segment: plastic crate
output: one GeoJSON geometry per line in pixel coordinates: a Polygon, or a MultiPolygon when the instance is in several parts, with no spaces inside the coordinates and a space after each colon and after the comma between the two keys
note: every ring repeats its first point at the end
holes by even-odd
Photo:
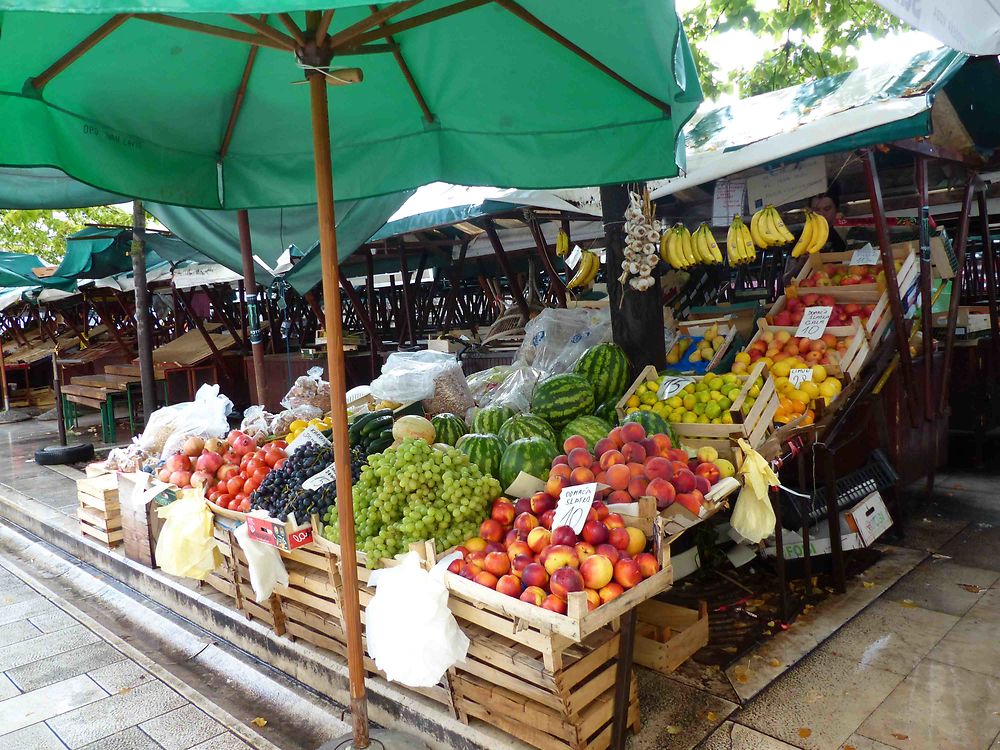
{"type": "MultiPolygon", "coordinates": [[[[882,451],[875,448],[864,467],[837,479],[836,483],[838,511],[842,511],[856,504],[873,492],[886,489],[897,483],[899,476],[882,451]]],[[[802,528],[806,516],[811,527],[826,517],[826,485],[817,487],[811,500],[791,495],[781,490],[782,513],[784,524],[790,528],[802,528]],[[807,505],[812,507],[807,514],[802,513],[807,505]]]]}

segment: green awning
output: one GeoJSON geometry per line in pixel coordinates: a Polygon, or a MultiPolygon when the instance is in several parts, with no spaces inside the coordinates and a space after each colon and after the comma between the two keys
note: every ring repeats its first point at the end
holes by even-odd
{"type": "Polygon", "coordinates": [[[52,209],[79,208],[128,202],[128,198],[101,190],[77,181],[57,169],[37,168],[30,169],[0,167],[0,208],[11,209],[52,209]]]}
{"type": "Polygon", "coordinates": [[[0,287],[12,288],[17,287],[29,287],[38,286],[40,280],[33,274],[33,269],[45,266],[37,256],[33,255],[9,252],[0,252],[0,287]]]}

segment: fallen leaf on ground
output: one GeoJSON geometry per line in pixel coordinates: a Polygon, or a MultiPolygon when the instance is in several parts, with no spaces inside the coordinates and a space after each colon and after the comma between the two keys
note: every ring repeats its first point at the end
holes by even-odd
{"type": "Polygon", "coordinates": [[[864,583],[863,581],[863,587],[867,589],[873,588],[875,584],[872,582],[865,581],[864,583]]]}
{"type": "Polygon", "coordinates": [[[124,687],[119,690],[117,694],[122,695],[128,694],[128,693],[132,691],[132,687],[124,687]]]}
{"type": "Polygon", "coordinates": [[[905,740],[909,739],[908,735],[901,733],[897,732],[893,732],[892,735],[895,739],[900,740],[905,740]]]}
{"type": "Polygon", "coordinates": [[[844,745],[842,749],[843,750],[856,750],[855,746],[851,745],[844,745]]]}
{"type": "Polygon", "coordinates": [[[672,735],[680,734],[681,730],[679,727],[672,725],[667,725],[666,730],[667,734],[672,735]]]}
{"type": "Polygon", "coordinates": [[[267,720],[261,717],[255,717],[250,723],[260,728],[264,727],[268,724],[267,720]]]}
{"type": "Polygon", "coordinates": [[[782,663],[777,659],[772,658],[769,662],[769,665],[776,668],[782,666],[782,663]]]}
{"type": "Polygon", "coordinates": [[[905,599],[900,602],[901,606],[911,608],[916,608],[917,606],[911,599],[905,599]]]}
{"type": "Polygon", "coordinates": [[[972,584],[967,584],[963,583],[958,585],[968,592],[978,594],[983,592],[987,590],[987,589],[979,587],[978,585],[972,584]]]}
{"type": "Polygon", "coordinates": [[[807,727],[803,727],[798,730],[798,734],[800,738],[806,738],[810,737],[812,733],[811,729],[807,727]]]}

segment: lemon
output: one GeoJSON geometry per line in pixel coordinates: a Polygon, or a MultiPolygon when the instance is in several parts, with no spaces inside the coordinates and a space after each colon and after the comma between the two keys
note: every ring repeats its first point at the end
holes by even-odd
{"type": "Polygon", "coordinates": [[[707,391],[701,391],[696,394],[696,398],[699,403],[706,403],[711,400],[711,394],[707,391]]]}
{"type": "Polygon", "coordinates": [[[755,383],[748,391],[748,395],[754,398],[760,395],[761,386],[759,383],[755,383]]]}
{"type": "Polygon", "coordinates": [[[693,409],[698,400],[693,394],[689,394],[684,396],[682,402],[685,409],[689,411],[693,409]]]}
{"type": "Polygon", "coordinates": [[[812,400],[820,395],[819,386],[815,382],[805,381],[800,384],[800,389],[809,395],[812,400]]]}
{"type": "Polygon", "coordinates": [[[813,382],[818,383],[824,382],[827,378],[827,373],[825,367],[821,365],[814,365],[812,368],[812,376],[813,382]]]}
{"type": "Polygon", "coordinates": [[[633,408],[638,407],[640,403],[640,396],[633,394],[627,401],[627,406],[633,408]]]}
{"type": "Polygon", "coordinates": [[[715,391],[720,391],[724,386],[725,382],[722,377],[716,375],[709,379],[708,383],[710,390],[715,391]]]}
{"type": "Polygon", "coordinates": [[[787,377],[792,369],[791,362],[786,359],[775,363],[773,365],[770,369],[772,374],[776,377],[787,377]]]}
{"type": "Polygon", "coordinates": [[[784,376],[776,376],[774,382],[775,388],[779,393],[781,392],[790,385],[790,381],[788,377],[784,376]]]}
{"type": "Polygon", "coordinates": [[[712,390],[709,395],[712,400],[717,401],[724,397],[719,390],[712,390]]]}
{"type": "Polygon", "coordinates": [[[298,419],[291,422],[288,429],[290,433],[298,433],[302,431],[307,427],[309,423],[304,420],[298,419]]]}
{"type": "Polygon", "coordinates": [[[634,406],[630,406],[624,410],[627,415],[632,414],[638,411],[638,408],[634,406]]]}
{"type": "Polygon", "coordinates": [[[693,394],[696,389],[695,384],[689,383],[681,390],[685,393],[693,394]]]}
{"type": "Polygon", "coordinates": [[[655,392],[645,392],[640,397],[640,403],[650,405],[656,403],[657,399],[655,392]]]}
{"type": "Polygon", "coordinates": [[[679,422],[683,422],[685,416],[688,412],[682,408],[676,410],[671,413],[669,421],[675,423],[679,422]]]}
{"type": "Polygon", "coordinates": [[[705,407],[704,414],[711,419],[719,418],[723,411],[718,402],[713,401],[706,404],[705,407]]]}
{"type": "Polygon", "coordinates": [[[681,408],[684,405],[683,400],[680,396],[673,396],[667,400],[666,404],[673,409],[681,408]]]}
{"type": "Polygon", "coordinates": [[[727,411],[722,415],[721,420],[721,424],[733,424],[733,419],[731,414],[727,411]]]}
{"type": "Polygon", "coordinates": [[[707,383],[703,379],[695,384],[694,388],[695,392],[706,392],[710,390],[707,383]]]}
{"type": "Polygon", "coordinates": [[[733,402],[728,398],[724,396],[716,402],[719,406],[722,411],[726,411],[730,409],[733,402]]]}
{"type": "Polygon", "coordinates": [[[697,423],[703,424],[707,424],[711,422],[710,421],[708,417],[704,415],[700,415],[697,419],[697,423]]]}
{"type": "Polygon", "coordinates": [[[800,389],[794,389],[788,395],[789,399],[803,404],[808,405],[811,400],[810,396],[804,391],[800,389]]]}
{"type": "Polygon", "coordinates": [[[707,404],[699,402],[695,405],[693,410],[695,414],[700,416],[705,413],[706,408],[707,404]]]}
{"type": "Polygon", "coordinates": [[[683,417],[681,421],[684,423],[694,423],[698,421],[697,415],[693,412],[686,412],[683,417]]]}
{"type": "Polygon", "coordinates": [[[639,411],[651,411],[651,405],[649,404],[644,404],[641,404],[638,408],[639,411]]]}
{"type": "Polygon", "coordinates": [[[737,353],[735,357],[735,362],[747,364],[751,363],[751,356],[746,352],[742,351],[737,353]]]}
{"type": "Polygon", "coordinates": [[[711,420],[711,424],[722,424],[722,422],[721,418],[714,418],[711,420]]]}

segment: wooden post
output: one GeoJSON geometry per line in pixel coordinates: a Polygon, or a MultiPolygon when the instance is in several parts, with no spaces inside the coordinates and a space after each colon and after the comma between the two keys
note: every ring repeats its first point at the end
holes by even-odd
{"type": "MultiPolygon", "coordinates": [[[[406,330],[411,343],[415,347],[417,339],[415,327],[415,318],[413,310],[414,301],[410,286],[410,274],[406,257],[406,250],[401,248],[400,253],[401,280],[402,292],[402,303],[406,330]]],[[[404,340],[401,337],[400,344],[404,340]]]]}
{"type": "Polygon", "coordinates": [[[971,172],[967,177],[954,247],[957,261],[957,267],[953,278],[946,331],[939,413],[947,414],[949,407],[949,387],[954,348],[955,331],[961,294],[961,289],[965,268],[965,254],[968,236],[969,220],[976,176],[971,172]]]}
{"type": "MultiPolygon", "coordinates": [[[[908,334],[903,315],[902,304],[884,209],[874,153],[869,149],[863,149],[862,161],[871,202],[872,213],[878,239],[889,302],[891,310],[900,361],[900,368],[906,394],[912,394],[914,390],[912,359],[910,355],[908,334]]],[[[910,406],[907,410],[910,415],[911,427],[918,428],[918,413],[910,406]]]]}
{"type": "Polygon", "coordinates": [[[144,422],[148,424],[149,418],[157,406],[155,376],[152,355],[152,346],[150,324],[150,298],[146,279],[145,248],[145,212],[141,201],[136,199],[133,203],[133,238],[131,251],[135,291],[136,343],[138,354],[144,422]]]}
{"type": "MultiPolygon", "coordinates": [[[[0,388],[2,388],[2,405],[4,411],[9,410],[9,398],[5,359],[2,337],[0,337],[0,388]]],[[[61,405],[57,403],[57,412],[61,420],[61,405]]]]}
{"type": "MultiPolygon", "coordinates": [[[[67,445],[67,435],[62,403],[61,375],[58,362],[59,356],[58,350],[54,349],[52,354],[53,372],[53,386],[57,417],[57,426],[59,439],[59,443],[62,447],[67,445]]],[[[4,390],[4,400],[6,405],[7,397],[5,385],[4,390]]]]}
{"type": "MultiPolygon", "coordinates": [[[[342,617],[346,633],[353,735],[353,747],[362,750],[370,745],[360,613],[351,478],[351,460],[346,408],[346,378],[340,310],[339,276],[331,153],[329,116],[326,78],[321,71],[314,68],[306,71],[310,94],[324,305],[335,465],[338,503],[338,521],[341,544],[341,572],[343,583],[342,617]]],[[[321,20],[318,14],[311,12],[307,16],[311,33],[321,20]]]]}
{"type": "Polygon", "coordinates": [[[521,287],[513,271],[508,258],[499,237],[493,219],[487,218],[485,222],[485,229],[494,251],[508,281],[513,298],[523,318],[523,322],[527,323],[530,318],[530,312],[521,287]]]}
{"type": "Polygon", "coordinates": [[[663,332],[663,305],[659,276],[654,276],[654,286],[641,293],[619,283],[624,252],[624,215],[629,203],[629,186],[620,184],[600,187],[606,245],[606,261],[605,270],[609,299],[614,342],[622,348],[637,371],[650,364],[661,370],[667,363],[663,332]]]}
{"type": "Polygon", "coordinates": [[[256,282],[252,245],[252,238],[247,210],[241,209],[237,213],[239,238],[245,291],[245,302],[254,373],[254,381],[257,403],[265,404],[266,389],[264,372],[265,366],[265,356],[258,304],[258,286],[256,282]]]}
{"type": "MultiPolygon", "coordinates": [[[[932,268],[931,261],[928,188],[926,159],[920,155],[915,156],[915,175],[917,184],[919,220],[920,266],[921,327],[923,342],[923,360],[924,382],[923,394],[925,419],[932,422],[935,417],[935,406],[933,402],[933,323],[932,319],[931,282],[932,268]]],[[[930,467],[931,475],[935,467],[930,467]]]]}
{"type": "Polygon", "coordinates": [[[530,230],[535,242],[538,253],[549,278],[548,288],[554,292],[560,307],[566,308],[567,304],[565,284],[557,272],[551,256],[541,227],[537,219],[529,214],[527,221],[530,230]]]}
{"type": "Polygon", "coordinates": [[[373,379],[380,373],[377,367],[378,351],[375,341],[377,334],[358,293],[349,279],[340,272],[340,284],[355,309],[357,315],[369,339],[371,354],[371,378],[373,379]]]}
{"type": "Polygon", "coordinates": [[[998,327],[1000,323],[998,319],[997,288],[997,272],[990,230],[988,200],[985,191],[978,191],[977,196],[981,234],[983,245],[983,256],[984,272],[991,324],[990,343],[991,341],[990,355],[994,365],[994,373],[1000,361],[1000,352],[997,345],[998,327]]]}

